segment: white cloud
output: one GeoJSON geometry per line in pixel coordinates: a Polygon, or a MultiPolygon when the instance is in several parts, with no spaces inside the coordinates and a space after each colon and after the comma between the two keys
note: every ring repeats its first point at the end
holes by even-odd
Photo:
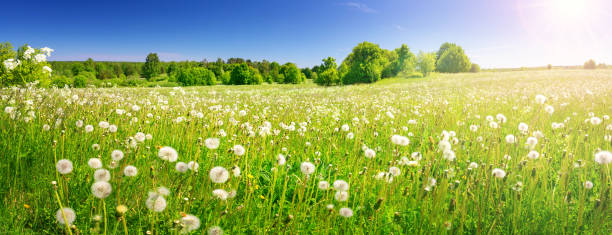
{"type": "Polygon", "coordinates": [[[361,11],[365,13],[377,13],[378,11],[369,7],[365,4],[356,2],[346,2],[341,4],[342,5],[347,6],[347,7],[361,11]]]}

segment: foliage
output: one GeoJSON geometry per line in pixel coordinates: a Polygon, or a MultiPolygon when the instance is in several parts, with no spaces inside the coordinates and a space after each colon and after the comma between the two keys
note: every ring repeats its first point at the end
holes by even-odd
{"type": "Polygon", "coordinates": [[[584,63],[584,69],[596,69],[596,64],[594,60],[592,59],[590,59],[584,63]]]}
{"type": "Polygon", "coordinates": [[[142,68],[142,74],[145,78],[149,79],[160,74],[161,72],[161,68],[159,59],[157,53],[151,53],[147,55],[146,60],[142,68]]]}
{"type": "Polygon", "coordinates": [[[26,44],[18,49],[18,50],[15,54],[10,43],[4,43],[0,45],[0,58],[7,58],[2,61],[2,64],[0,70],[0,83],[3,85],[23,85],[37,81],[50,79],[52,71],[51,67],[47,62],[47,57],[51,55],[52,49],[46,47],[38,49],[37,48],[33,48],[26,44]]]}
{"type": "Polygon", "coordinates": [[[243,62],[233,68],[232,72],[231,72],[229,84],[236,85],[246,85],[261,84],[264,80],[257,70],[252,67],[248,66],[247,63],[243,62]]]}
{"type": "Polygon", "coordinates": [[[475,73],[481,72],[480,71],[480,66],[477,64],[473,64],[475,63],[471,64],[470,72],[475,73]]]}
{"type": "Polygon", "coordinates": [[[176,81],[184,86],[205,85],[216,85],[216,79],[215,74],[211,71],[205,68],[199,67],[194,67],[192,68],[184,69],[180,69],[178,73],[176,81]]]}
{"type": "Polygon", "coordinates": [[[417,60],[417,70],[424,76],[428,76],[431,72],[435,71],[436,57],[437,56],[433,53],[428,53],[420,51],[418,55],[417,60]]]}
{"type": "Polygon", "coordinates": [[[382,71],[387,62],[387,59],[384,54],[384,51],[376,44],[368,42],[362,42],[356,46],[343,62],[349,70],[341,78],[343,84],[366,83],[370,83],[375,82],[381,79],[382,71]]]}
{"type": "Polygon", "coordinates": [[[304,75],[297,66],[296,64],[292,63],[287,63],[280,67],[280,72],[283,76],[284,78],[282,82],[288,84],[297,84],[301,83],[305,81],[305,77],[304,75]]]}
{"type": "Polygon", "coordinates": [[[444,43],[438,52],[443,51],[436,63],[436,67],[439,72],[448,73],[468,72],[471,67],[471,63],[470,63],[469,59],[461,47],[454,44],[450,44],[444,43]]]}
{"type": "Polygon", "coordinates": [[[321,72],[318,73],[314,72],[313,73],[317,75],[314,79],[313,81],[317,84],[326,86],[335,85],[339,85],[340,83],[340,78],[338,74],[338,72],[336,68],[338,67],[336,63],[335,58],[331,57],[326,57],[328,58],[323,59],[323,63],[316,69],[321,72]]]}

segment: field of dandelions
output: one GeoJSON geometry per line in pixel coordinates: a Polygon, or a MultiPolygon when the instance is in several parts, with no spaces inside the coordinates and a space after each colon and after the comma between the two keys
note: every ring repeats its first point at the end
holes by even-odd
{"type": "Polygon", "coordinates": [[[275,234],[281,233],[300,234],[463,234],[610,234],[612,230],[612,209],[610,202],[612,147],[612,70],[555,70],[518,72],[484,72],[477,74],[437,75],[432,78],[384,80],[376,84],[323,88],[312,85],[270,85],[234,87],[69,89],[5,88],[0,91],[0,149],[2,156],[0,163],[0,229],[1,233],[66,234],[275,234]]]}

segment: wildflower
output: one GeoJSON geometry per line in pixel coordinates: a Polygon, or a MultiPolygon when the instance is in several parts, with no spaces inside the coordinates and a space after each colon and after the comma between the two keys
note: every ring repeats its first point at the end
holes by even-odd
{"type": "Polygon", "coordinates": [[[342,208],[339,210],[339,214],[343,217],[348,218],[353,216],[353,211],[349,208],[342,208]]]}
{"type": "Polygon", "coordinates": [[[493,175],[498,178],[504,178],[506,174],[505,171],[499,168],[496,168],[492,170],[492,175],[493,175]]]}
{"type": "Polygon", "coordinates": [[[200,227],[200,223],[201,223],[199,218],[191,214],[187,214],[181,218],[181,223],[183,226],[182,230],[181,228],[181,233],[188,233],[192,231],[196,230],[200,227]]]}
{"type": "Polygon", "coordinates": [[[496,118],[500,123],[505,123],[507,119],[503,114],[498,114],[497,113],[496,118]]]}
{"type": "Polygon", "coordinates": [[[96,169],[101,168],[103,164],[102,163],[100,159],[98,158],[91,158],[88,160],[88,164],[91,168],[96,169]]]}
{"type": "Polygon", "coordinates": [[[498,123],[493,121],[489,122],[489,127],[493,129],[497,129],[498,127],[498,123]]]}
{"type": "Polygon", "coordinates": [[[131,165],[129,165],[124,168],[124,174],[125,176],[132,177],[137,175],[138,171],[136,167],[131,165]]]}
{"type": "Polygon", "coordinates": [[[233,149],[234,154],[238,155],[236,156],[241,156],[245,154],[245,148],[241,145],[234,145],[232,149],[233,149]]]}
{"type": "Polygon", "coordinates": [[[351,129],[350,128],[348,124],[345,124],[341,126],[342,131],[347,132],[351,129]]]}
{"type": "Polygon", "coordinates": [[[318,183],[318,187],[319,189],[324,191],[329,189],[330,184],[328,183],[330,182],[325,181],[321,181],[318,183]]]}
{"type": "Polygon", "coordinates": [[[161,195],[157,193],[149,193],[149,196],[145,203],[148,209],[149,209],[155,212],[160,212],[164,211],[167,205],[165,198],[161,195]]]}
{"type": "Polygon", "coordinates": [[[468,170],[470,170],[478,168],[478,164],[475,162],[471,162],[468,167],[468,170]]]}
{"type": "Polygon", "coordinates": [[[136,141],[140,142],[144,142],[146,137],[146,135],[145,134],[141,132],[137,132],[134,137],[135,140],[136,138],[136,141]]]}
{"type": "Polygon", "coordinates": [[[326,209],[329,210],[333,210],[334,206],[333,204],[328,204],[327,206],[326,204],[326,209]]]}
{"type": "Polygon", "coordinates": [[[550,105],[546,105],[544,109],[545,111],[546,112],[552,115],[554,111],[554,107],[550,105]]]}
{"type": "Polygon", "coordinates": [[[538,104],[543,104],[545,103],[547,98],[544,96],[539,94],[535,96],[535,102],[538,104]]]}
{"type": "Polygon", "coordinates": [[[231,169],[232,172],[234,177],[240,177],[241,173],[241,171],[239,167],[237,166],[233,166],[231,169]]]}
{"type": "Polygon", "coordinates": [[[217,149],[219,147],[220,141],[218,138],[208,138],[205,140],[205,144],[207,148],[213,150],[213,149],[217,149]]]}
{"type": "Polygon", "coordinates": [[[597,125],[601,124],[602,120],[598,117],[591,117],[590,119],[590,123],[593,125],[597,125]]]}
{"type": "Polygon", "coordinates": [[[104,169],[97,169],[94,173],[94,177],[95,181],[104,181],[108,182],[110,180],[111,176],[110,172],[108,170],[104,169]]]}
{"type": "Polygon", "coordinates": [[[100,123],[99,121],[99,127],[102,129],[106,129],[108,128],[110,124],[109,123],[105,121],[101,121],[100,123]]]}
{"type": "Polygon", "coordinates": [[[56,219],[58,222],[59,223],[63,225],[67,224],[70,225],[74,222],[76,218],[76,214],[73,209],[67,207],[63,207],[65,208],[58,209],[56,213],[56,219]]]}
{"type": "Polygon", "coordinates": [[[366,158],[374,158],[376,156],[376,152],[374,150],[367,148],[369,149],[366,149],[364,153],[365,153],[366,158]]]}
{"type": "Polygon", "coordinates": [[[229,178],[229,172],[224,168],[220,166],[218,166],[213,168],[212,168],[209,173],[209,176],[211,180],[215,183],[225,183],[229,178]]]}
{"type": "Polygon", "coordinates": [[[403,146],[407,146],[410,142],[408,138],[404,136],[397,135],[393,135],[391,138],[392,143],[398,145],[403,146]]]}
{"type": "Polygon", "coordinates": [[[349,189],[349,185],[346,181],[342,180],[335,180],[333,184],[334,189],[338,191],[348,191],[349,189]]]}
{"type": "Polygon", "coordinates": [[[115,161],[119,161],[124,157],[124,153],[120,150],[113,150],[111,153],[111,158],[115,161]]]}
{"type": "Polygon", "coordinates": [[[518,129],[519,131],[523,133],[526,133],[528,130],[528,125],[525,123],[521,122],[520,124],[519,122],[518,129]]]}
{"type": "Polygon", "coordinates": [[[428,181],[424,189],[427,191],[431,191],[434,186],[436,185],[436,181],[435,179],[430,177],[428,180],[428,181]]]}
{"type": "Polygon", "coordinates": [[[128,209],[127,206],[123,205],[119,205],[116,207],[116,211],[120,214],[122,215],[126,213],[128,209]]]}
{"type": "Polygon", "coordinates": [[[45,131],[49,131],[50,130],[50,126],[48,124],[44,124],[43,126],[43,130],[45,131]]]}
{"type": "Polygon", "coordinates": [[[470,131],[475,132],[478,130],[478,126],[476,125],[470,125],[470,128],[469,126],[470,131]]]}
{"type": "Polygon", "coordinates": [[[443,158],[450,161],[454,161],[456,157],[454,151],[453,151],[449,149],[443,152],[443,158]]]}
{"type": "Polygon", "coordinates": [[[286,163],[286,159],[284,155],[280,154],[278,154],[276,158],[277,162],[277,164],[282,166],[283,165],[286,163]]]}
{"type": "Polygon", "coordinates": [[[187,163],[188,168],[193,171],[196,172],[198,172],[199,166],[199,164],[198,163],[194,161],[189,161],[191,162],[187,163]]]}
{"type": "Polygon", "coordinates": [[[516,137],[513,135],[510,134],[506,136],[505,139],[508,144],[514,144],[516,141],[516,137]]]}
{"type": "Polygon", "coordinates": [[[354,134],[351,132],[350,131],[347,135],[348,140],[349,139],[353,139],[354,138],[354,134]]]}
{"type": "Polygon", "coordinates": [[[349,195],[347,191],[337,191],[335,194],[335,199],[340,202],[342,202],[348,200],[349,195]]]}
{"type": "Polygon", "coordinates": [[[96,151],[100,150],[100,145],[98,144],[92,144],[92,149],[96,151]]]}
{"type": "Polygon", "coordinates": [[[536,160],[534,159],[537,159],[539,157],[539,153],[537,151],[533,150],[531,151],[527,154],[527,156],[528,158],[536,160]]]}
{"type": "Polygon", "coordinates": [[[519,192],[523,189],[522,188],[523,185],[521,181],[517,181],[512,187],[513,190],[519,192]]]}
{"type": "Polygon", "coordinates": [[[216,198],[224,201],[228,198],[229,194],[226,190],[222,189],[216,189],[212,191],[214,197],[216,198]]]}
{"type": "Polygon", "coordinates": [[[223,230],[218,226],[213,226],[208,229],[208,235],[223,235],[223,230]]]}
{"type": "Polygon", "coordinates": [[[612,163],[612,153],[608,151],[601,151],[595,154],[595,161],[600,164],[602,165],[609,164],[611,161],[612,163]]]}
{"type": "Polygon", "coordinates": [[[178,162],[175,166],[175,167],[177,171],[177,172],[181,173],[185,173],[189,168],[187,164],[183,162],[178,162]]]}
{"type": "Polygon", "coordinates": [[[93,195],[98,198],[103,199],[107,197],[111,194],[112,190],[112,188],[110,184],[108,182],[104,181],[97,181],[91,186],[91,190],[93,195]]]}
{"type": "Polygon", "coordinates": [[[451,149],[451,145],[449,141],[445,140],[441,140],[438,144],[438,146],[439,150],[443,152],[446,151],[450,151],[451,149]]]}
{"type": "Polygon", "coordinates": [[[166,146],[164,147],[163,147],[159,150],[158,155],[162,160],[165,160],[171,162],[175,162],[178,158],[178,154],[176,150],[171,147],[166,146]]]}
{"type": "Polygon", "coordinates": [[[528,137],[526,141],[526,145],[531,149],[533,149],[538,142],[537,138],[533,137],[528,137]]]}
{"type": "Polygon", "coordinates": [[[86,126],[85,127],[85,131],[88,133],[93,131],[94,129],[92,125],[88,125],[86,126]]]}
{"type": "Polygon", "coordinates": [[[57,171],[61,174],[68,174],[72,172],[73,168],[72,162],[70,160],[66,159],[61,159],[56,163],[56,167],[57,171]]]}
{"type": "Polygon", "coordinates": [[[593,184],[591,181],[587,181],[584,183],[584,187],[587,189],[592,189],[594,185],[593,184]]]}
{"type": "Polygon", "coordinates": [[[397,167],[394,166],[389,168],[389,172],[392,176],[396,177],[400,175],[400,169],[397,167]]]}
{"type": "Polygon", "coordinates": [[[300,166],[301,172],[306,175],[310,175],[310,174],[314,173],[315,169],[315,165],[309,162],[302,162],[300,166]]]}
{"type": "Polygon", "coordinates": [[[109,131],[109,132],[113,133],[117,132],[118,129],[116,125],[110,125],[108,129],[109,131]]]}

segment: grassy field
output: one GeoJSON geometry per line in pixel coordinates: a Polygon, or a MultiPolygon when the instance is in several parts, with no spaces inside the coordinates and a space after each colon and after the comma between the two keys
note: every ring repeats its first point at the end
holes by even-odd
{"type": "Polygon", "coordinates": [[[375,84],[322,88],[311,84],[299,85],[225,86],[186,88],[32,89],[9,88],[0,90],[0,148],[3,158],[0,162],[0,230],[9,233],[135,234],[210,233],[240,234],[315,233],[350,234],[476,234],[611,234],[612,228],[610,153],[601,151],[612,150],[612,70],[544,70],[515,72],[484,72],[476,74],[439,75],[422,79],[388,79],[375,84]]]}

